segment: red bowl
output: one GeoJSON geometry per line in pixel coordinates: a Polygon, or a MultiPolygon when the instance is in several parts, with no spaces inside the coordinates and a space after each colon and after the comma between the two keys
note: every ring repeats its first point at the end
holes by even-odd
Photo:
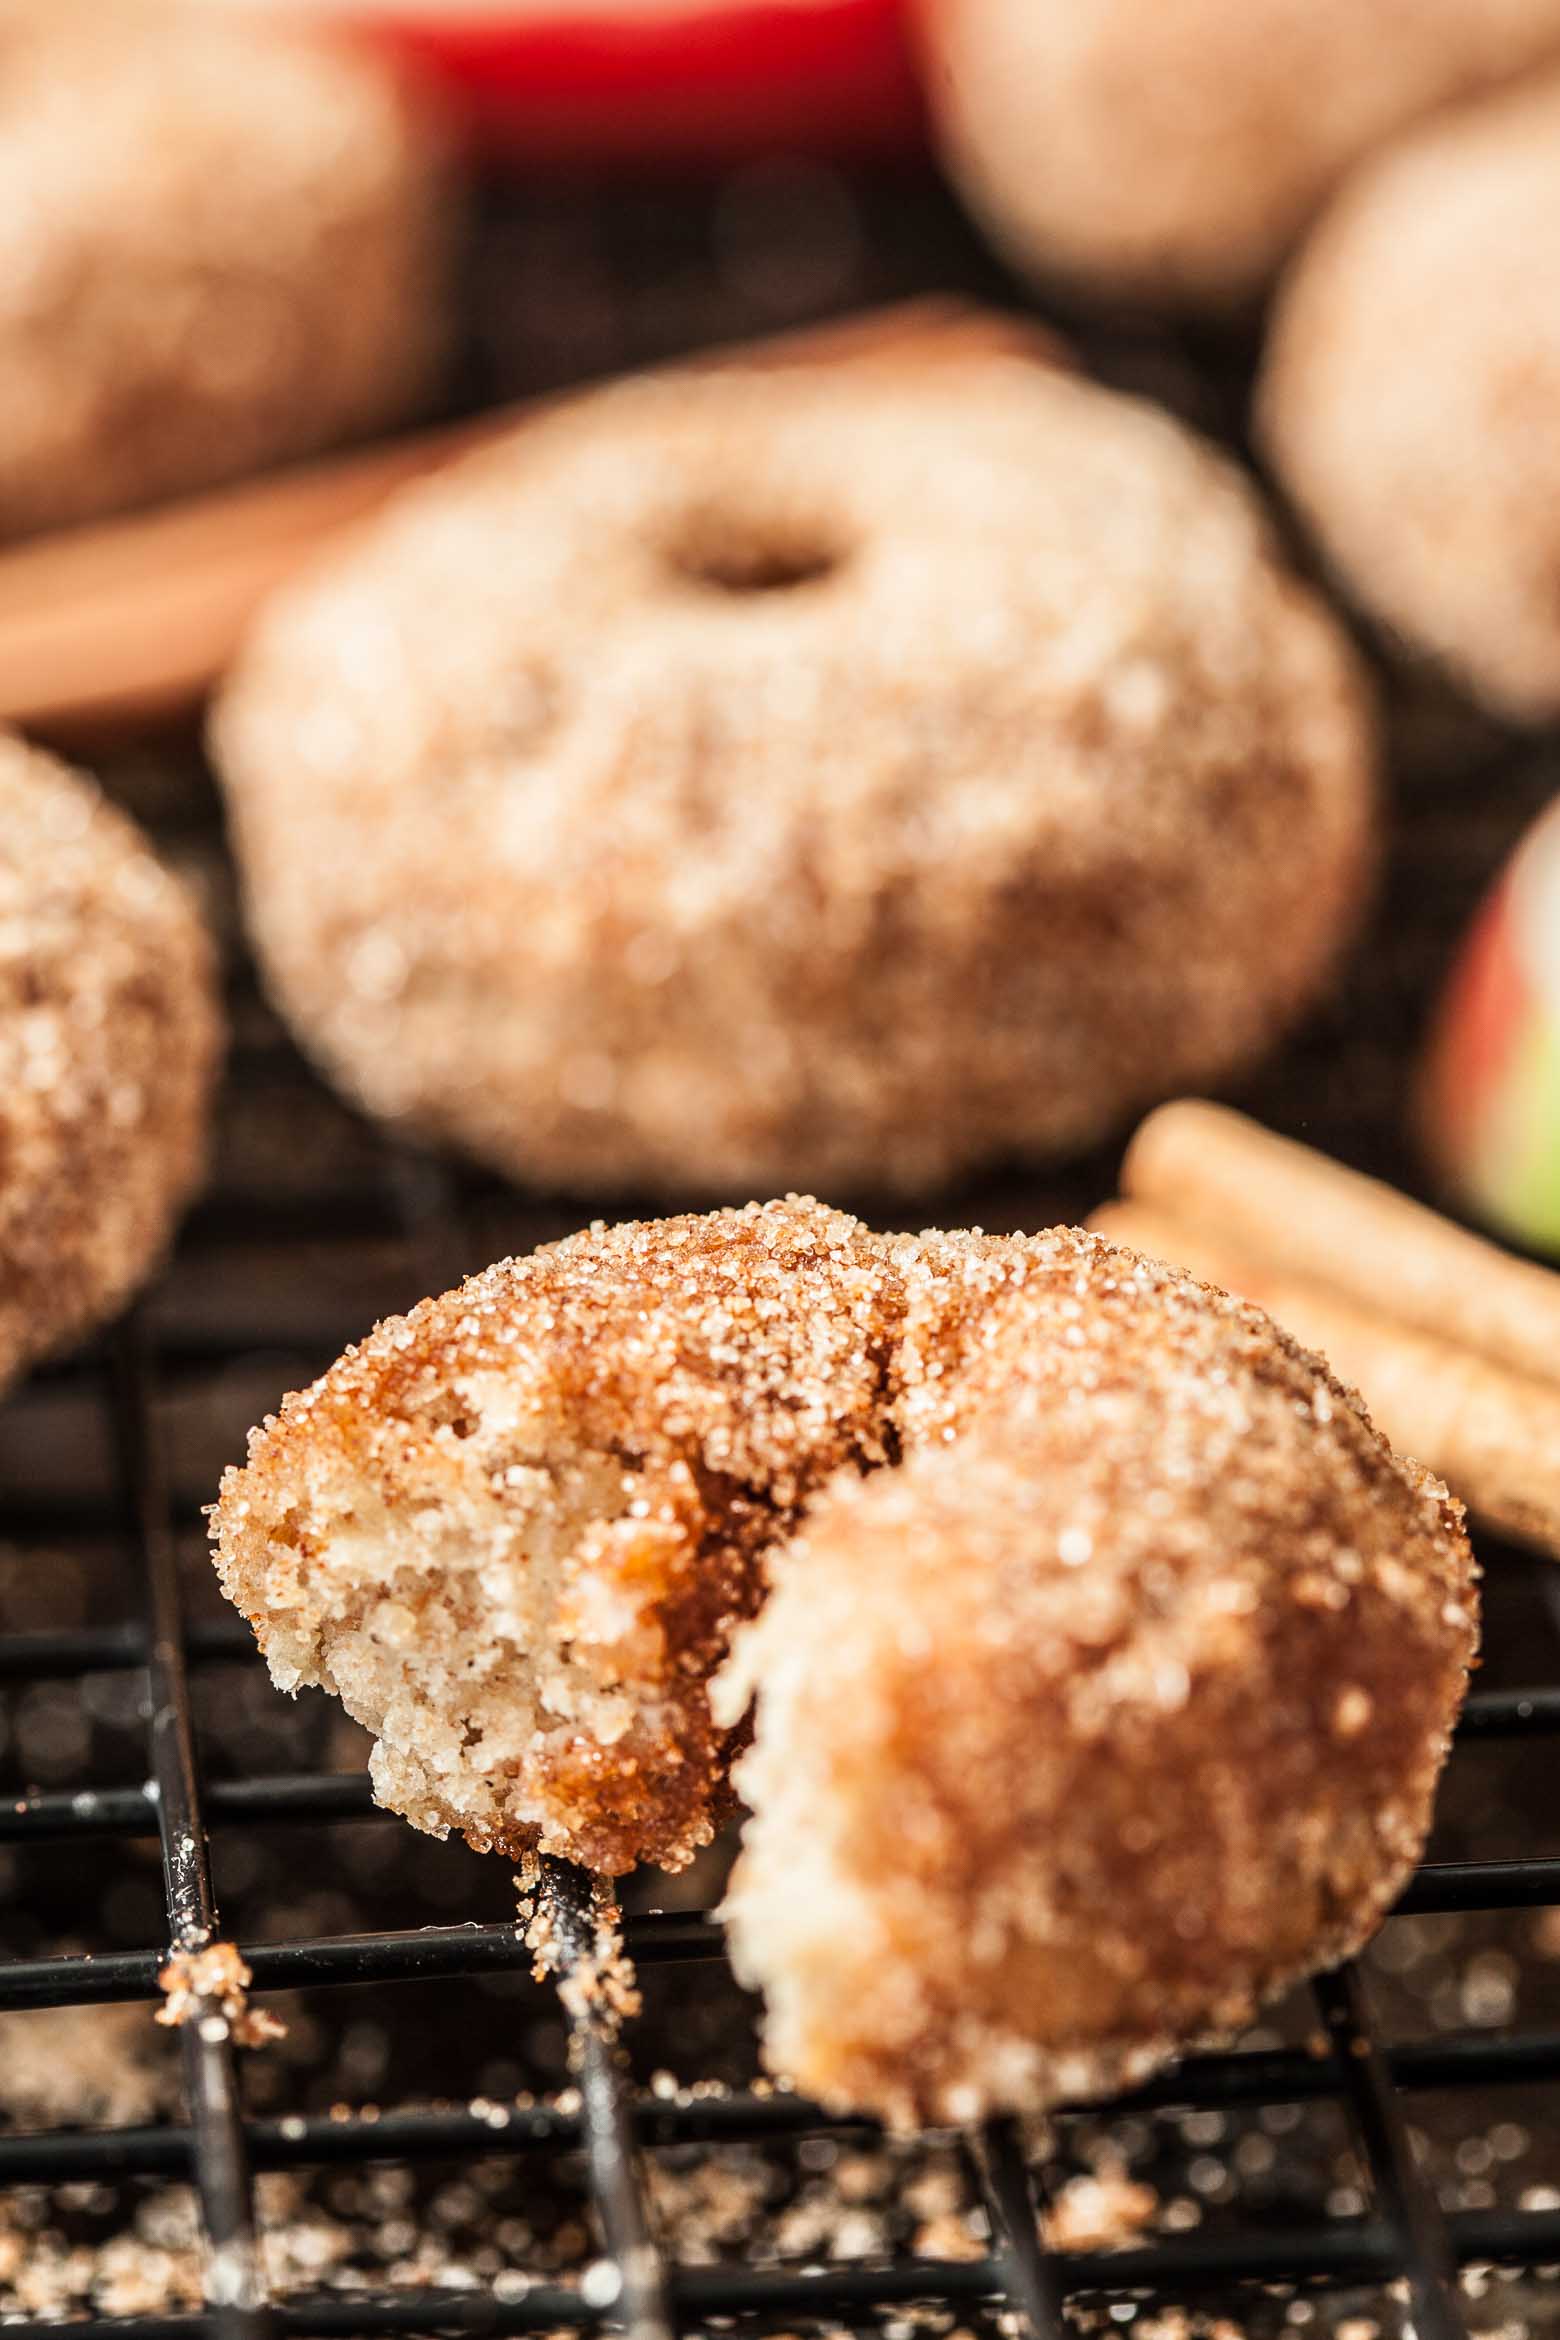
{"type": "Polygon", "coordinates": [[[371,32],[452,96],[482,146],[525,162],[710,163],[777,149],[842,157],[912,152],[922,140],[922,112],[903,0],[333,0],[326,14],[371,32]]]}

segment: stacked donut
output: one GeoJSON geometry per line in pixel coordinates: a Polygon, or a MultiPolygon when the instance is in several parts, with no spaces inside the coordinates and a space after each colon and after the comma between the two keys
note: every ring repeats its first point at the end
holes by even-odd
{"type": "Polygon", "coordinates": [[[722,1817],[754,1693],[757,1733],[736,1774],[753,1813],[727,1905],[738,1969],[767,1993],[771,2060],[831,2101],[870,2106],[894,2121],[949,2120],[1106,2089],[1193,2039],[1240,2024],[1263,1994],[1359,1945],[1415,1861],[1474,1642],[1472,1566],[1456,1503],[1378,1437],[1357,1399],[1256,1311],[1086,1234],[876,1236],[845,1214],[795,1201],[591,1232],[494,1268],[378,1330],[256,1432],[214,1509],[217,1568],[284,1688],[323,1683],[373,1732],[376,1793],[420,1826],[516,1854],[539,1846],[619,1871],[642,1857],[682,1866],[722,1817]]]}

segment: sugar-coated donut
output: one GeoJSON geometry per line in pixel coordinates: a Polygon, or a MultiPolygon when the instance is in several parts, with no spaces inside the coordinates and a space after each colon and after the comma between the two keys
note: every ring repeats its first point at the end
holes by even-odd
{"type": "Polygon", "coordinates": [[[0,537],[66,523],[216,482],[376,426],[411,408],[429,384],[448,329],[447,220],[442,166],[425,127],[392,74],[367,55],[268,26],[252,15],[152,0],[11,0],[0,22],[0,201],[10,255],[0,287],[0,537]]]}
{"type": "Polygon", "coordinates": [[[832,1484],[789,1545],[766,1610],[740,1637],[716,1710],[733,1723],[757,1688],[757,1733],[735,1776],[752,1813],[725,1907],[737,1973],[766,1995],[766,2059],[809,2093],[910,2126],[1109,2093],[1190,2042],[1239,2027],[1269,1993],[1359,1947],[1397,1895],[1419,1853],[1476,1636],[1473,1571],[1458,1504],[1375,1434],[1358,1401],[1257,1311],[1075,1231],[1024,1241],[932,1240],[904,1336],[903,1468],[832,1484]]]}
{"type": "Polygon", "coordinates": [[[583,1233],[389,1321],[258,1431],[214,1508],[217,1569],[285,1688],[322,1683],[376,1734],[375,1792],[418,1825],[517,1855],[537,1846],[608,1869],[685,1863],[723,1813],[749,1686],[759,1685],[758,1741],[744,1774],[756,1811],[731,1902],[738,1961],[772,1996],[771,2054],[811,2085],[889,2113],[1035,2101],[1225,2020],[1265,1987],[1367,1932],[1417,1849],[1472,1639],[1471,1567],[1456,1505],[1384,1446],[1347,1393],[1258,1313],[1087,1235],[879,1237],[844,1215],[798,1200],[583,1233]],[[708,1683],[774,1578],[780,1589],[711,1708],[708,1683]],[[1002,1990],[1051,1960],[1079,1963],[1069,1990],[1002,1990]],[[1109,1880],[1114,1901],[1092,1930],[1065,1897],[1109,1880]],[[1072,1778],[1080,1793],[1062,1837],[1040,1821],[1072,1778]],[[936,1874],[961,1827],[970,1857],[936,1874]],[[951,1948],[967,1892],[972,1930],[951,1948]],[[950,1993],[966,2010],[942,2040],[950,1993]],[[1127,1938],[1152,1950],[1129,1972],[1127,1938]]]}
{"type": "Polygon", "coordinates": [[[12,738],[0,738],[0,1383],[117,1310],[157,1258],[200,1172],[220,1034],[213,950],[183,887],[159,864],[130,821],[81,776],[12,738]]]}
{"type": "Polygon", "coordinates": [[[1039,0],[919,0],[928,92],[946,157],[975,208],[1013,259],[1043,275],[1069,279],[1085,294],[1161,307],[1227,308],[1257,294],[1335,184],[1373,147],[1442,105],[1507,81],[1560,54],[1560,0],[1248,0],[1087,0],[1087,5],[1045,5],[1039,0]]]}
{"type": "Polygon", "coordinates": [[[1259,389],[1259,427],[1284,485],[1347,589],[1412,645],[1436,655],[1494,711],[1525,723],[1560,714],[1560,455],[1550,423],[1560,391],[1560,282],[1551,263],[1560,186],[1560,80],[1551,78],[1430,126],[1362,171],[1331,208],[1281,291],[1259,389]]]}
{"type": "Polygon", "coordinates": [[[1371,854],[1370,726],[1355,665],[1335,624],[1278,564],[1257,502],[1235,472],[1162,413],[1014,356],[978,355],[933,366],[691,370],[600,392],[414,491],[264,616],[219,707],[214,729],[255,935],[274,993],[320,1061],[370,1110],[458,1144],[517,1177],[593,1190],[733,1195],[803,1183],[917,1192],[992,1157],[1044,1154],[1093,1139],[1151,1094],[1212,1082],[1265,1047],[1319,987],[1353,921],[1371,854]]]}

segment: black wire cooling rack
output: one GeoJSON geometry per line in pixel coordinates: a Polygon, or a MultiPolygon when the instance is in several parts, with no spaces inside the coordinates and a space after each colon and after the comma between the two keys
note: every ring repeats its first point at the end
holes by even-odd
{"type": "MultiPolygon", "coordinates": [[[[1366,2181],[1357,2213],[1234,2219],[1113,2250],[1048,2250],[1040,2235],[1048,2164],[1004,2121],[963,2142],[987,2209],[990,2243],[974,2258],[897,2252],[883,2264],[677,2265],[657,2237],[641,2166],[645,2148],[871,2136],[784,2091],[744,2085],[667,2096],[639,2085],[581,1993],[571,2022],[574,2089],[564,2098],[249,2111],[232,2041],[215,2019],[181,2029],[183,2112],[157,2124],[0,2134],[0,2189],[146,2179],[191,2180],[211,2253],[204,2312],[92,2313],[71,2328],[107,2340],[507,2332],[621,2327],[646,2340],[738,2318],[753,2329],[869,2328],[896,2306],[936,2301],[969,2326],[1055,2335],[1083,2297],[1210,2304],[1280,2285],[1403,2287],[1419,2340],[1456,2340],[1467,2328],[1458,2271],[1472,2265],[1560,2267],[1560,2207],[1444,2209],[1418,2161],[1408,2119],[1417,2098],[1481,2104],[1493,2090],[1560,2078],[1560,2028],[1454,2029],[1393,2043],[1375,2012],[1376,1978],[1351,1965],[1312,1986],[1320,2028],[1311,2042],[1192,2057],[1111,2109],[1114,2115],[1332,2104],[1345,2120],[1366,2181]],[[255,2174],[387,2164],[474,2164],[498,2154],[541,2168],[583,2156],[601,2256],[582,2281],[265,2296],[256,2239],[255,2174]]],[[[140,1586],[137,1609],[106,1624],[77,1616],[0,1633],[0,1689],[21,1698],[43,1683],[80,1696],[105,1676],[138,1683],[144,1698],[144,1779],[77,1776],[0,1802],[0,1845],[79,1862],[77,1907],[88,1907],[107,1839],[159,1846],[164,1920],[135,1946],[80,1950],[78,1924],[40,1920],[24,1956],[0,1951],[0,2012],[157,1999],[168,1953],[222,1938],[212,1865],[230,1831],[288,1827],[300,1843],[340,1821],[404,1828],[373,1808],[366,1775],[327,1767],[215,1772],[198,1714],[202,1677],[254,1656],[246,1627],[194,1604],[196,1510],[216,1474],[171,1467],[167,1450],[186,1395],[248,1370],[252,1414],[322,1366],[378,1313],[590,1215],[566,1202],[525,1211],[351,1126],[343,1148],[317,1166],[305,1124],[325,1100],[239,977],[220,1172],[161,1285],[100,1350],[44,1376],[0,1413],[0,1537],[16,1552],[68,1535],[98,1544],[140,1586]],[[336,1269],[345,1253],[373,1255],[372,1301],[336,1269]]],[[[1551,776],[1455,781],[1401,819],[1377,936],[1323,1029],[1286,1057],[1252,1107],[1400,1176],[1401,1076],[1445,942],[1551,776]]],[[[523,1975],[533,1959],[512,1921],[279,1935],[240,1944],[258,1993],[331,1993],[351,1984],[419,1985],[431,2005],[485,1978],[523,1975]]],[[[1500,1857],[1441,1859],[1419,1870],[1402,1913],[1507,1912],[1560,1904],[1560,1857],[1512,1857],[1508,1830],[1500,1857]]],[[[1554,1677],[1472,1696],[1452,1772],[1485,1742],[1514,1741],[1541,1777],[1560,1726],[1560,1650],[1549,1618],[1554,1677]]],[[[625,1945],[639,1970],[690,1969],[669,2003],[691,2007],[724,1946],[708,1909],[631,1910],[625,1945]]],[[[1080,1213],[1111,1188],[1113,1165],[1101,1159],[1056,1192],[1031,1184],[948,1204],[947,1224],[1038,1225],[1080,1213]]],[[[222,872],[209,800],[194,762],[144,800],[176,854],[222,872]]],[[[733,316],[729,250],[718,311],[644,319],[637,343],[564,350],[559,372],[764,321],[748,308],[733,316]]],[[[553,1862],[542,1879],[565,1974],[590,1952],[591,1882],[553,1862]]],[[[986,277],[941,198],[917,196],[917,252],[953,250],[965,276],[986,277]]],[[[490,304],[483,328],[500,390],[527,386],[502,368],[505,343],[524,336],[490,304]]],[[[830,297],[918,288],[919,258],[864,285],[842,275],[830,297]]],[[[569,241],[562,258],[570,284],[603,276],[602,252],[569,241]]],[[[508,282],[525,260],[518,211],[498,223],[508,282]]],[[[652,279],[682,302],[688,273],[657,248],[652,279]]],[[[629,271],[639,279],[658,231],[636,214],[629,271]]],[[[875,224],[863,250],[912,231],[875,224]]],[[[1165,381],[1199,380],[1175,351],[1165,381]]]]}
{"type": "MultiPolygon", "coordinates": [[[[1313,1985],[1322,2031],[1309,2048],[1252,2048],[1191,2058],[1114,2108],[1224,2108],[1334,2100],[1345,2110],[1370,2187],[1363,2214],[1161,2237],[1120,2251],[1049,2252],[1040,2239],[1044,2168],[1030,2160],[1015,2124],[995,2121],[966,2142],[989,2216],[991,2246],[976,2260],[899,2257],[886,2266],[677,2267],[658,2246],[640,2172],[641,2145],[866,2133],[789,2094],[751,2088],[672,2102],[635,2088],[622,2055],[583,1999],[572,2018],[573,2110],[546,2102],[245,2117],[233,2045],[220,2021],[189,2021],[180,2032],[184,2117],[155,2125],[0,2136],[0,2188],[155,2175],[194,2181],[210,2255],[205,2312],[91,2318],[73,2329],[128,2340],[209,2332],[218,2340],[280,2334],[499,2333],[617,2325],[650,2340],[720,2317],[747,2316],[764,2328],[865,2322],[896,2303],[938,2301],[965,2314],[1007,2308],[1032,2334],[1056,2333],[1073,2294],[1155,2295],[1194,2303],[1248,2283],[1407,2284],[1421,2340],[1451,2340],[1465,2330],[1457,2273],[1468,2262],[1560,2263],[1560,2209],[1444,2213],[1415,2162],[1403,2104],[1418,2091],[1466,2092],[1560,2076],[1560,2031],[1463,2032],[1393,2049],[1382,2039],[1363,1972],[1350,1965],[1313,1985]],[[257,2170],[494,2156],[584,2155],[602,2255],[585,2283],[531,2282],[515,2297],[489,2290],[360,2292],[266,2300],[257,2253],[252,2177],[257,2170]]],[[[224,1309],[226,1246],[266,1225],[256,1200],[219,1195],[197,1217],[191,1257],[206,1316],[156,1297],[91,1359],[57,1376],[100,1422],[107,1469],[76,1487],[21,1488],[0,1531],[25,1536],[65,1511],[118,1543],[139,1574],[139,1616],[0,1636],[0,1682],[11,1686],[129,1672],[144,1685],[145,1781],[137,1785],[77,1783],[16,1797],[0,1810],[0,1842],[90,1847],[107,1836],[157,1838],[166,1928],[143,1948],[0,1959],[0,2011],[156,1998],[170,1949],[194,1949],[221,1937],[209,1846],[228,1827],[394,1819],[374,1811],[366,1775],[315,1771],[208,1779],[192,1704],[192,1677],[249,1648],[242,1623],[188,1621],[186,1531],[162,1455],[160,1375],[218,1368],[223,1356],[274,1341],[284,1290],[250,1329],[224,1309]]],[[[531,1965],[515,1924],[481,1922],[242,1944],[257,1993],[415,1980],[430,1989],[531,1965]]],[[[272,1217],[279,1279],[287,1274],[285,1239],[303,1221],[396,1231],[410,1282],[439,1284],[473,1242],[451,1174],[385,1146],[373,1153],[373,1189],[290,1202],[272,1217]]],[[[1560,1857],[1445,1860],[1420,1869],[1400,1907],[1411,1913],[1506,1910],[1560,1903],[1560,1857]]],[[[709,1911],[647,1911],[626,1920],[627,1952],[643,1970],[721,1960],[721,1930],[709,1911]]],[[[1459,1741],[1551,1740],[1560,1729],[1560,1685],[1475,1693],[1459,1741]]],[[[566,1975],[590,1954],[591,1880],[554,1861],[541,1881],[566,1975]]],[[[274,1083],[269,1115],[287,1123],[308,1080],[279,1042],[239,1042],[233,1088],[274,1083]]]]}

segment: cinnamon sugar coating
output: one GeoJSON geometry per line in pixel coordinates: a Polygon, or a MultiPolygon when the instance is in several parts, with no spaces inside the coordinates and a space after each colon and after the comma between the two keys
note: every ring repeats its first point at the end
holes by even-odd
{"type": "Polygon", "coordinates": [[[1215,1081],[1265,1048],[1320,987],[1353,923],[1371,854],[1371,732],[1356,666],[1334,624],[1277,563],[1258,504],[1237,474],[1163,414],[1009,354],[927,366],[692,370],[599,392],[413,490],[261,618],[213,727],[257,942],[274,994],[319,1060],[367,1109],[463,1147],[516,1177],[586,1189],[728,1196],[802,1185],[921,1191],[993,1157],[1048,1154],[1093,1139],[1151,1095],[1215,1081]]]}
{"type": "Polygon", "coordinates": [[[705,1217],[592,1229],[389,1321],[259,1430],[214,1507],[217,1569],[284,1687],[324,1683],[376,1734],[375,1792],[420,1826],[520,1855],[538,1845],[616,1872],[645,1857],[676,1868],[713,1832],[755,1684],[758,1735],[738,1774],[754,1811],[729,1906],[736,1959],[769,1996],[769,2057],[810,2089],[902,2119],[949,2119],[1095,2087],[1241,2015],[1262,1992],[1363,1939],[1417,1854],[1473,1640],[1472,1566],[1455,1504],[1378,1439],[1352,1397],[1258,1313],[1087,1235],[886,1237],[797,1198],[705,1217]],[[708,1683],[775,1582],[711,1705],[708,1683]]]}
{"type": "Polygon", "coordinates": [[[1560,201],[1560,81],[1553,77],[1432,125],[1361,172],[1338,197],[1280,293],[1259,390],[1259,426],[1283,483],[1345,587],[1411,645],[1434,654],[1494,712],[1521,722],[1550,721],[1560,710],[1560,459],[1550,421],[1560,389],[1560,286],[1552,264],[1552,226],[1560,201]]]}
{"type": "Polygon", "coordinates": [[[0,738],[0,1382],[117,1311],[157,1259],[200,1173],[220,1041],[214,952],[183,887],[157,861],[133,825],[84,777],[13,738],[0,738]]]}
{"type": "Polygon", "coordinates": [[[373,428],[410,410],[430,384],[447,330],[448,227],[442,163],[402,89],[373,57],[269,26],[250,14],[149,0],[10,0],[0,13],[0,198],[11,251],[0,294],[0,537],[68,523],[227,479],[373,428]]]}
{"type": "Polygon", "coordinates": [[[1019,265],[1073,282],[1084,294],[1157,308],[1226,309],[1254,299],[1339,181],[1376,147],[1445,105],[1509,82],[1560,56],[1560,0],[1214,0],[1091,0],[1088,6],[1025,5],[1023,0],[918,0],[928,93],[947,163],[996,239],[1019,265]]]}
{"type": "Polygon", "coordinates": [[[871,2109],[897,2125],[947,2122],[1110,2092],[1191,2042],[1241,2025],[1264,1996],[1361,1945],[1415,1864],[1476,1640],[1474,1570],[1456,1502],[1376,1435],[1358,1400],[1259,1312],[1088,1235],[1060,1229],[1030,1240],[935,1237],[897,1247],[910,1298],[899,1358],[904,1467],[830,1487],[789,1547],[768,1607],[742,1636],[715,1703],[730,1722],[757,1689],[756,1737],[736,1776],[752,1813],[725,1909],[738,1973],[766,1994],[768,2061],[830,2104],[871,2109]]]}

